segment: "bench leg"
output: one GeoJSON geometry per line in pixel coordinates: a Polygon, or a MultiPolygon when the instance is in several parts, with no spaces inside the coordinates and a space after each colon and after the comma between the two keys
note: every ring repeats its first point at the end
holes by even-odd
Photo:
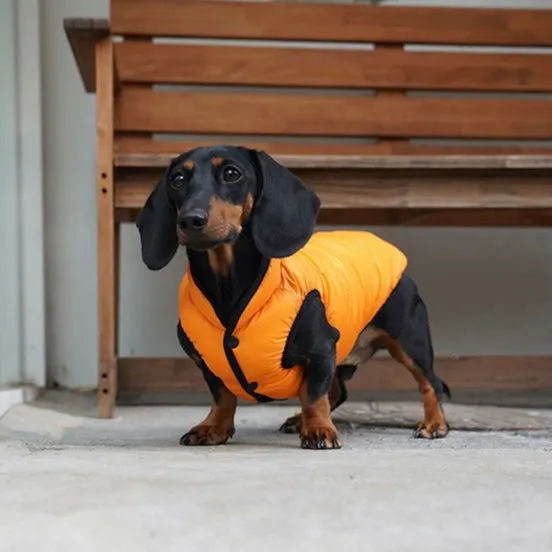
{"type": "Polygon", "coordinates": [[[113,158],[113,137],[114,67],[112,42],[109,37],[96,44],[95,57],[96,84],[97,180],[98,208],[98,325],[99,335],[98,412],[98,417],[109,418],[113,417],[117,392],[117,324],[119,227],[115,220],[115,204],[113,158]]]}
{"type": "Polygon", "coordinates": [[[98,294],[99,298],[99,348],[98,401],[98,417],[103,418],[113,418],[117,393],[117,366],[118,332],[119,278],[120,225],[114,224],[111,236],[99,236],[100,256],[104,258],[99,262],[98,294]]]}

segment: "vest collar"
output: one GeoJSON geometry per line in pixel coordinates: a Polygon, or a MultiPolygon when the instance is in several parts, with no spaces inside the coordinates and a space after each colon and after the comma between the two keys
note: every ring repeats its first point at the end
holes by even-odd
{"type": "Polygon", "coordinates": [[[235,313],[238,317],[237,321],[234,327],[226,328],[222,324],[209,300],[207,299],[194,280],[189,269],[186,273],[186,277],[189,277],[190,283],[190,297],[195,306],[212,325],[222,330],[227,330],[231,332],[240,329],[248,323],[258,311],[262,309],[281,282],[281,259],[271,259],[264,276],[258,285],[255,281],[250,291],[246,294],[246,299],[249,298],[240,313],[235,313]]]}

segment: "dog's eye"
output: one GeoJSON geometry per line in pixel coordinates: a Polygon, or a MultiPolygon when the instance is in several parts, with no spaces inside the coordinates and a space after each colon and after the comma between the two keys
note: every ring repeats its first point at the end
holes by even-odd
{"type": "Polygon", "coordinates": [[[238,168],[232,165],[228,165],[223,168],[222,174],[222,178],[225,183],[235,183],[241,179],[242,175],[238,168]]]}
{"type": "Polygon", "coordinates": [[[185,176],[181,173],[176,173],[171,179],[171,183],[172,187],[176,188],[180,188],[184,185],[186,180],[185,176]]]}

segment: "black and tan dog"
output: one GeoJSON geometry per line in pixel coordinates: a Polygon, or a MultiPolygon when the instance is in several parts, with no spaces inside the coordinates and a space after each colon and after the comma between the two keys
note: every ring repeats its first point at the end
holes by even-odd
{"type": "Polygon", "coordinates": [[[433,371],[433,351],[427,311],[414,282],[404,274],[406,259],[398,249],[368,232],[313,232],[321,201],[297,177],[265,153],[234,146],[200,147],[174,159],[141,211],[136,225],[140,232],[143,262],[154,271],[169,264],[179,246],[186,247],[190,266],[180,286],[178,336],[181,345],[202,372],[214,400],[207,418],[182,436],[181,445],[221,445],[233,436],[237,397],[259,402],[300,397],[301,413],[284,421],[280,431],[300,434],[301,447],[313,449],[341,448],[341,442],[330,413],[347,399],[345,383],[377,350],[385,349],[412,374],[423,397],[424,418],[416,428],[415,436],[428,439],[447,436],[448,428],[440,403],[443,394],[450,396],[448,387],[433,371]]]}

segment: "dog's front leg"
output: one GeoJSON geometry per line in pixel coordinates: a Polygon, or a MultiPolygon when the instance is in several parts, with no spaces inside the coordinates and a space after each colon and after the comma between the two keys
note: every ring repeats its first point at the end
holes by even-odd
{"type": "Polygon", "coordinates": [[[222,386],[218,389],[217,397],[213,397],[214,401],[210,411],[205,420],[192,428],[180,438],[180,444],[185,446],[202,445],[207,446],[225,444],[234,434],[235,429],[234,422],[235,414],[237,406],[237,399],[226,387],[222,386]]]}
{"type": "Polygon", "coordinates": [[[192,428],[180,438],[180,444],[184,446],[211,445],[218,445],[226,443],[234,434],[235,429],[234,421],[237,404],[237,398],[226,388],[221,380],[210,371],[179,323],[177,327],[177,334],[179,342],[184,351],[193,359],[196,365],[201,371],[213,400],[210,411],[205,420],[192,428]]]}
{"type": "MultiPolygon", "coordinates": [[[[348,394],[345,382],[351,378],[358,367],[351,365],[341,365],[336,367],[336,373],[333,379],[329,394],[330,410],[332,412],[347,400],[348,394]]],[[[280,427],[279,431],[283,433],[290,433],[297,434],[301,432],[302,422],[302,415],[300,411],[298,413],[288,417],[280,427]]]]}
{"type": "Polygon", "coordinates": [[[342,445],[338,432],[331,418],[331,407],[329,394],[335,372],[335,355],[334,359],[328,357],[314,361],[310,360],[305,369],[305,377],[299,395],[301,403],[301,428],[300,433],[301,447],[305,449],[340,449],[342,445]]]}
{"type": "Polygon", "coordinates": [[[301,404],[301,414],[288,419],[279,430],[285,432],[299,431],[302,449],[332,449],[341,448],[341,442],[330,414],[332,409],[330,396],[336,372],[336,344],[340,336],[339,331],[329,323],[320,294],[317,290],[312,290],[306,297],[293,324],[284,352],[282,365],[285,369],[300,366],[304,369],[304,377],[299,393],[301,404]]]}

